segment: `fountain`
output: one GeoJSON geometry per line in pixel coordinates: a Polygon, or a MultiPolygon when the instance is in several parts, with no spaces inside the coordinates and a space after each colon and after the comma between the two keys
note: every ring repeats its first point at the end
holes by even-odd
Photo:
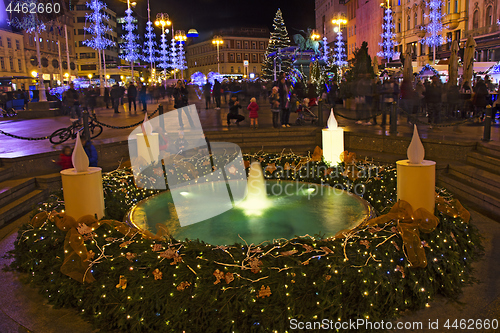
{"type": "MultiPolygon", "coordinates": [[[[257,244],[282,238],[290,239],[299,236],[320,234],[326,237],[331,237],[341,230],[352,228],[364,221],[370,216],[371,211],[367,202],[356,195],[330,186],[292,181],[265,180],[260,163],[256,162],[251,164],[247,182],[246,196],[243,200],[234,203],[233,208],[223,213],[200,222],[180,227],[170,191],[166,191],[142,201],[132,208],[127,215],[127,221],[137,227],[156,233],[158,228],[166,228],[171,236],[179,240],[190,239],[197,239],[213,245],[230,245],[236,243],[241,243],[243,238],[247,243],[257,244]]],[[[197,186],[212,186],[208,182],[197,186]]]]}

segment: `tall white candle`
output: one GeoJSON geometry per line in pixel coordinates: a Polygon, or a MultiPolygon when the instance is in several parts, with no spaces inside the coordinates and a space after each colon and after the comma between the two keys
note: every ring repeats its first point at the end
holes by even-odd
{"type": "Polygon", "coordinates": [[[332,108],[327,124],[327,128],[322,130],[322,134],[323,154],[325,161],[331,164],[336,164],[341,162],[340,156],[344,150],[344,132],[343,128],[338,127],[338,124],[336,120],[332,108]]]}

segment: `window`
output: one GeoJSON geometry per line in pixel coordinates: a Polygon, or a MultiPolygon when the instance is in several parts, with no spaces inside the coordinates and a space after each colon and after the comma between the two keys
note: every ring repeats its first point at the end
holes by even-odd
{"type": "Polygon", "coordinates": [[[20,41],[16,39],[15,43],[16,41],[16,50],[20,50],[20,41]]]}
{"type": "Polygon", "coordinates": [[[85,33],[84,29],[78,29],[78,35],[84,35],[85,33]]]}
{"type": "Polygon", "coordinates": [[[255,62],[257,61],[257,55],[256,54],[252,54],[252,61],[255,62]]]}
{"type": "Polygon", "coordinates": [[[244,60],[249,60],[249,55],[247,54],[244,55],[244,60]]]}
{"type": "Polygon", "coordinates": [[[82,71],[91,70],[96,70],[96,65],[94,64],[90,65],[81,65],[80,67],[82,71]]]}
{"type": "Polygon", "coordinates": [[[414,17],[414,27],[416,28],[418,24],[418,14],[419,13],[415,12],[414,17]]]}
{"type": "Polygon", "coordinates": [[[245,41],[244,44],[244,48],[247,49],[249,48],[249,44],[248,41],[245,41]]]}
{"type": "Polygon", "coordinates": [[[409,14],[407,17],[407,30],[409,30],[411,26],[411,19],[409,14]]]}
{"type": "Polygon", "coordinates": [[[18,59],[18,68],[21,73],[23,71],[22,67],[22,63],[21,59],[18,59]]]}
{"type": "Polygon", "coordinates": [[[7,38],[7,46],[8,48],[12,48],[12,46],[11,39],[9,38],[7,38]]]}
{"type": "Polygon", "coordinates": [[[5,66],[4,59],[3,57],[0,57],[0,68],[3,70],[5,70],[5,66]]]}
{"type": "Polygon", "coordinates": [[[425,44],[421,43],[420,44],[420,55],[425,55],[425,44]]]}
{"type": "Polygon", "coordinates": [[[458,9],[459,3],[458,5],[458,0],[454,0],[454,13],[458,13],[459,12],[458,9]]]}
{"type": "Polygon", "coordinates": [[[85,11],[87,10],[87,6],[85,5],[76,5],[76,10],[79,11],[85,11]]]}
{"type": "Polygon", "coordinates": [[[401,22],[398,18],[397,28],[397,32],[400,33],[401,31],[401,22]]]}
{"type": "Polygon", "coordinates": [[[29,46],[32,47],[34,46],[34,37],[30,36],[28,37],[29,41],[29,46]]]}
{"type": "Polygon", "coordinates": [[[486,25],[484,25],[488,27],[492,25],[492,6],[489,6],[486,10],[486,25]]]}
{"type": "Polygon", "coordinates": [[[265,49],[264,44],[264,42],[260,42],[260,49],[263,49],[261,50],[265,49]]]}
{"type": "Polygon", "coordinates": [[[421,24],[424,25],[425,23],[425,9],[422,9],[422,19],[421,24]]]}
{"type": "Polygon", "coordinates": [[[476,29],[479,27],[479,12],[477,9],[475,12],[474,10],[473,19],[473,27],[471,28],[476,29]]]}
{"type": "Polygon", "coordinates": [[[236,44],[237,46],[236,47],[237,49],[241,49],[241,42],[239,41],[238,40],[236,44]]]}
{"type": "Polygon", "coordinates": [[[232,52],[230,55],[230,61],[233,62],[234,62],[234,55],[232,52]]]}
{"type": "Polygon", "coordinates": [[[220,54],[219,58],[220,60],[220,62],[224,62],[224,54],[222,54],[224,53],[220,54]]]}
{"type": "Polygon", "coordinates": [[[3,47],[3,43],[1,35],[0,38],[0,47],[3,47]]]}
{"type": "Polygon", "coordinates": [[[241,67],[238,67],[238,73],[241,73],[241,67]]]}
{"type": "Polygon", "coordinates": [[[85,23],[86,19],[84,16],[82,17],[77,17],[77,23],[85,23]]]}
{"type": "Polygon", "coordinates": [[[240,62],[241,60],[241,54],[237,54],[237,62],[240,62]]]}
{"type": "Polygon", "coordinates": [[[257,71],[255,65],[253,68],[253,73],[256,73],[257,71]]]}
{"type": "MultiPolygon", "coordinates": [[[[232,73],[234,73],[234,68],[235,67],[231,66],[230,71],[232,73]]],[[[2,57],[1,59],[3,59],[2,57]]]]}
{"type": "Polygon", "coordinates": [[[447,0],[447,9],[446,7],[447,14],[450,14],[451,12],[451,0],[447,0]]]}
{"type": "Polygon", "coordinates": [[[252,42],[252,49],[256,49],[256,42],[252,42]]]}
{"type": "Polygon", "coordinates": [[[12,57],[9,57],[10,68],[13,73],[15,71],[13,59],[12,57]]]}
{"type": "Polygon", "coordinates": [[[354,35],[356,35],[356,25],[354,25],[354,35]]]}

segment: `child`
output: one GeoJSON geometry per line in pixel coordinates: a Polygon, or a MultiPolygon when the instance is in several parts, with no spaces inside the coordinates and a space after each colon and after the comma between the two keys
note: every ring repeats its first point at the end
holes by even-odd
{"type": "Polygon", "coordinates": [[[276,86],[272,88],[272,93],[270,97],[271,109],[272,113],[273,127],[275,128],[279,127],[280,104],[279,101],[278,87],[276,86]]]}
{"type": "Polygon", "coordinates": [[[256,97],[255,99],[254,97],[250,99],[250,104],[248,105],[247,110],[250,111],[249,114],[250,119],[251,123],[251,127],[255,128],[254,129],[258,128],[258,113],[259,107],[256,101],[256,97]]]}
{"type": "Polygon", "coordinates": [[[64,146],[57,162],[56,162],[61,168],[61,170],[70,169],[68,168],[73,168],[72,161],[72,149],[68,146],[64,146]]]}

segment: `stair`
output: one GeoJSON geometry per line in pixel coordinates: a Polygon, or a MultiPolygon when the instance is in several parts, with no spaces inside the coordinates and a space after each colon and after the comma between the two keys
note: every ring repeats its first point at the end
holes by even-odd
{"type": "Polygon", "coordinates": [[[441,173],[438,177],[438,185],[445,187],[449,190],[466,205],[495,219],[500,219],[500,147],[495,145],[479,143],[477,149],[468,153],[465,163],[460,163],[450,164],[446,173],[441,173]]]}

